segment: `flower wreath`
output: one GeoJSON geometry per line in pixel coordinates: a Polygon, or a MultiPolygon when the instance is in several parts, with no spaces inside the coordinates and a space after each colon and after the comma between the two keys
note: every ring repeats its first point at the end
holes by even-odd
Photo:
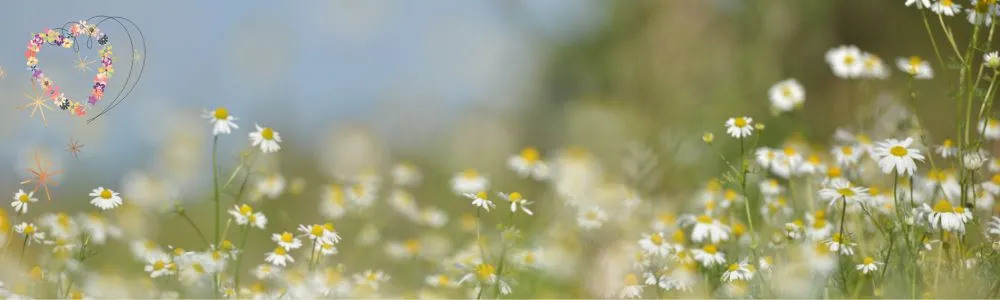
{"type": "Polygon", "coordinates": [[[51,98],[55,105],[61,109],[70,111],[73,115],[80,116],[86,115],[87,108],[81,103],[65,96],[53,80],[47,77],[38,65],[37,54],[43,45],[48,44],[72,49],[77,42],[77,38],[83,35],[92,39],[96,38],[101,47],[99,53],[101,60],[101,67],[97,68],[97,73],[93,80],[94,84],[87,102],[91,107],[103,98],[107,82],[114,73],[112,61],[112,46],[107,36],[94,24],[89,24],[85,21],[80,21],[72,24],[67,32],[64,28],[56,29],[47,29],[40,33],[36,33],[29,42],[25,54],[28,69],[32,74],[32,81],[38,83],[44,90],[46,95],[51,98]]]}

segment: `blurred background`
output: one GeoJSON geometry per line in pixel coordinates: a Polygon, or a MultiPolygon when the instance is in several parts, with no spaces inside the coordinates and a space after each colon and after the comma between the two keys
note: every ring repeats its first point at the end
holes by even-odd
{"type": "MultiPolygon", "coordinates": [[[[282,207],[282,217],[274,217],[276,228],[290,229],[299,222],[319,222],[314,212],[322,185],[364,170],[386,170],[398,161],[411,161],[423,170],[425,178],[416,199],[455,212],[449,203],[468,204],[448,192],[448,177],[467,168],[479,169],[500,185],[515,180],[504,167],[507,158],[525,146],[537,146],[545,156],[569,144],[584,147],[607,164],[617,166],[632,144],[654,149],[658,174],[642,189],[651,201],[681,201],[671,196],[686,193],[721,171],[716,158],[705,151],[699,137],[708,130],[722,137],[724,119],[745,114],[769,126],[760,143],[773,146],[795,132],[817,146],[826,143],[838,126],[853,127],[855,109],[872,102],[883,92],[898,94],[906,88],[903,75],[870,84],[860,96],[850,81],[835,79],[824,62],[823,53],[837,45],[852,44],[882,57],[891,66],[896,56],[933,58],[919,14],[899,1],[797,1],[793,0],[625,1],[565,0],[519,1],[316,1],[238,3],[219,1],[132,2],[105,1],[16,1],[4,4],[0,38],[5,41],[0,63],[7,76],[0,80],[0,94],[5,104],[0,113],[0,190],[11,195],[26,177],[37,152],[56,169],[65,170],[50,202],[37,204],[39,212],[86,207],[86,192],[99,185],[120,189],[136,174],[171,183],[176,191],[148,196],[166,203],[188,203],[198,220],[208,220],[211,137],[208,121],[200,118],[201,110],[224,106],[237,118],[238,132],[220,138],[220,163],[227,172],[237,165],[236,153],[249,147],[246,137],[256,123],[276,129],[284,140],[281,151],[262,160],[260,174],[279,172],[289,181],[302,177],[307,186],[301,196],[285,196],[269,208],[282,207]],[[22,55],[32,33],[101,14],[128,17],[141,28],[146,40],[145,69],[137,88],[125,103],[91,125],[60,111],[46,111],[47,127],[27,109],[16,109],[32,91],[22,55]],[[796,78],[806,87],[806,107],[791,116],[773,117],[768,108],[767,88],[785,78],[796,78]],[[65,149],[71,137],[86,145],[77,160],[65,149]]],[[[92,74],[74,69],[77,53],[51,47],[40,52],[40,65],[68,94],[85,95],[92,74]]],[[[922,83],[918,110],[931,132],[944,134],[953,120],[942,81],[922,83]]],[[[132,51],[120,28],[105,25],[118,59],[111,91],[120,85],[132,51]]],[[[158,236],[161,243],[197,244],[186,229],[158,230],[154,223],[137,236],[158,236]]],[[[738,144],[720,139],[724,150],[734,152],[738,144]]],[[[97,57],[96,50],[82,50],[81,56],[97,57]]],[[[164,217],[163,224],[181,224],[176,218],[164,217]]],[[[260,253],[271,247],[260,237],[260,253]]],[[[344,225],[348,233],[362,226],[344,225]]],[[[965,23],[958,17],[946,22],[965,23]]]]}

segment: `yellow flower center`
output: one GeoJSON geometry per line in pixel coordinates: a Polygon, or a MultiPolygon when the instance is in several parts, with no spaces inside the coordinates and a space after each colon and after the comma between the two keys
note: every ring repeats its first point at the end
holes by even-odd
{"type": "Polygon", "coordinates": [[[274,254],[277,255],[283,256],[287,254],[287,253],[283,247],[278,247],[274,249],[274,254]]]}
{"type": "Polygon", "coordinates": [[[331,232],[334,232],[335,230],[334,224],[332,222],[328,222],[323,225],[324,229],[331,232]]]}
{"type": "Polygon", "coordinates": [[[638,278],[635,274],[631,273],[630,273],[625,276],[624,281],[626,286],[634,286],[638,285],[638,278]]]}
{"type": "Polygon", "coordinates": [[[948,139],[946,139],[945,141],[944,139],[942,146],[946,147],[947,148],[953,147],[954,143],[952,140],[948,139]]]}
{"type": "Polygon", "coordinates": [[[658,246],[663,244],[663,236],[659,233],[657,233],[650,236],[650,240],[653,244],[658,246]]]}
{"type": "Polygon", "coordinates": [[[826,225],[827,224],[825,219],[816,219],[814,223],[813,224],[813,228],[817,229],[824,228],[826,225]]]}
{"type": "Polygon", "coordinates": [[[532,264],[534,263],[536,259],[534,253],[529,252],[524,255],[523,260],[525,264],[532,264]]]}
{"type": "Polygon", "coordinates": [[[405,241],[404,246],[407,252],[413,254],[413,253],[417,253],[420,249],[421,248],[421,244],[419,240],[415,239],[410,239],[410,240],[405,241]]]}
{"type": "Polygon", "coordinates": [[[468,169],[463,172],[462,176],[467,179],[473,179],[478,177],[479,176],[477,171],[474,169],[468,169]]]}
{"type": "Polygon", "coordinates": [[[199,274],[204,274],[205,272],[205,268],[199,263],[195,263],[191,266],[194,271],[199,274]]]}
{"type": "Polygon", "coordinates": [[[485,192],[481,191],[476,194],[476,198],[483,199],[483,200],[487,200],[488,198],[488,194],[485,192]]]}
{"type": "Polygon", "coordinates": [[[909,60],[910,68],[910,72],[915,74],[916,72],[917,74],[917,69],[922,62],[921,58],[917,56],[911,56],[909,60]]]}
{"type": "Polygon", "coordinates": [[[60,226],[64,228],[69,228],[71,224],[70,225],[70,220],[69,216],[63,213],[59,213],[57,216],[57,221],[60,226]]]}
{"type": "Polygon", "coordinates": [[[786,97],[790,97],[792,96],[792,92],[791,88],[786,85],[781,88],[781,92],[782,96],[786,97]]]}
{"type": "Polygon", "coordinates": [[[900,146],[895,146],[890,149],[890,154],[891,154],[898,157],[902,157],[907,155],[909,151],[905,148],[900,146]]]}
{"type": "Polygon", "coordinates": [[[807,160],[809,163],[813,164],[817,164],[821,163],[821,162],[820,158],[816,155],[810,155],[807,160]]]}
{"type": "Polygon", "coordinates": [[[509,200],[513,202],[514,201],[518,201],[523,199],[522,195],[518,192],[512,192],[509,196],[509,200]]]}
{"type": "Polygon", "coordinates": [[[220,248],[223,250],[230,250],[234,249],[234,246],[230,240],[223,240],[223,241],[220,248]]]}
{"type": "Polygon", "coordinates": [[[478,266],[477,264],[475,271],[477,276],[482,280],[483,280],[487,279],[491,277],[495,274],[495,269],[493,265],[491,264],[479,264],[478,266]]]}
{"type": "Polygon", "coordinates": [[[157,260],[159,261],[154,262],[153,266],[153,270],[156,271],[157,271],[161,270],[165,268],[165,262],[161,260],[157,260]]]}
{"type": "Polygon", "coordinates": [[[740,236],[746,232],[746,228],[743,224],[739,223],[735,223],[732,228],[734,235],[739,236],[740,236]]]}
{"type": "Polygon", "coordinates": [[[738,194],[735,190],[731,189],[727,189],[724,194],[724,199],[728,201],[732,201],[733,200],[737,197],[738,194]]]}
{"type": "Polygon", "coordinates": [[[677,243],[682,244],[686,242],[686,237],[684,232],[679,230],[675,231],[672,237],[673,241],[677,243]]]}
{"type": "Polygon", "coordinates": [[[589,211],[585,213],[585,218],[589,220],[597,220],[598,218],[598,213],[595,211],[589,211]]]}
{"type": "Polygon", "coordinates": [[[540,154],[536,148],[532,147],[527,147],[521,150],[520,156],[522,159],[530,163],[534,163],[540,159],[540,154]]]}
{"type": "Polygon", "coordinates": [[[843,59],[843,63],[847,65],[852,65],[856,60],[855,56],[853,55],[845,55],[843,59]]]}
{"type": "Polygon", "coordinates": [[[273,140],[274,136],[274,131],[270,128],[263,128],[261,131],[261,137],[265,140],[273,140]]]}
{"type": "Polygon", "coordinates": [[[228,111],[226,108],[220,107],[216,109],[215,110],[213,114],[214,118],[218,120],[224,120],[228,119],[229,115],[228,111]]]}
{"type": "Polygon", "coordinates": [[[84,294],[82,292],[76,291],[70,293],[70,299],[77,300],[83,299],[84,298],[84,294]]]}
{"type": "Polygon", "coordinates": [[[110,190],[106,189],[105,189],[100,193],[100,197],[106,200],[111,199],[111,198],[113,194],[110,190]]]}
{"type": "Polygon", "coordinates": [[[30,271],[29,276],[30,278],[35,281],[39,281],[43,279],[43,273],[40,267],[36,266],[30,271]]]}
{"type": "Polygon", "coordinates": [[[441,285],[447,285],[449,282],[449,278],[445,275],[439,275],[437,279],[438,284],[441,285]]]}
{"type": "Polygon", "coordinates": [[[323,236],[324,230],[323,226],[319,225],[312,225],[310,231],[310,235],[314,236],[315,237],[319,237],[323,236]]]}
{"type": "Polygon", "coordinates": [[[714,245],[705,245],[702,250],[705,252],[712,254],[716,254],[718,250],[716,246],[714,245]]]}
{"type": "Polygon", "coordinates": [[[844,155],[852,155],[854,150],[853,147],[849,146],[842,146],[841,150],[844,155]]]}
{"type": "Polygon", "coordinates": [[[185,252],[186,251],[182,248],[178,247],[179,248],[175,248],[174,251],[173,251],[176,256],[180,256],[184,254],[185,252]]]}
{"type": "Polygon", "coordinates": [[[658,220],[663,223],[666,224],[671,224],[675,221],[676,217],[673,214],[669,213],[663,213],[658,216],[658,220]]]}
{"type": "Polygon", "coordinates": [[[1000,185],[1000,174],[995,174],[991,179],[992,182],[996,184],[1000,185]]]}
{"type": "Polygon", "coordinates": [[[709,224],[713,222],[712,218],[707,215],[699,215],[701,216],[697,217],[697,222],[704,224],[709,224]]]}
{"type": "Polygon", "coordinates": [[[280,239],[282,242],[287,243],[292,243],[294,238],[294,237],[292,234],[288,232],[285,232],[281,234],[280,239]]]}
{"type": "Polygon", "coordinates": [[[832,178],[835,177],[839,177],[842,175],[842,171],[839,167],[833,166],[832,166],[828,168],[827,172],[827,176],[832,178]]]}
{"type": "Polygon", "coordinates": [[[253,212],[253,208],[248,205],[244,204],[240,206],[239,210],[242,215],[247,216],[251,215],[253,212]]]}
{"type": "Polygon", "coordinates": [[[30,199],[27,194],[22,194],[18,197],[18,201],[25,203],[29,202],[30,199]]]}
{"type": "Polygon", "coordinates": [[[737,271],[739,269],[739,265],[735,263],[730,265],[729,264],[728,270],[731,271],[737,271]]]}
{"type": "Polygon", "coordinates": [[[740,118],[735,118],[734,123],[735,126],[738,127],[744,127],[748,125],[748,123],[746,119],[742,117],[738,117],[740,118]]]}
{"type": "Polygon", "coordinates": [[[845,197],[852,197],[856,195],[855,191],[853,189],[849,188],[842,188],[837,190],[839,194],[845,197]]]}
{"type": "Polygon", "coordinates": [[[952,206],[948,200],[942,199],[941,199],[932,207],[933,211],[940,213],[950,213],[954,212],[953,206],[952,206]]]}
{"type": "Polygon", "coordinates": [[[965,212],[965,207],[960,206],[956,206],[954,207],[953,208],[955,213],[962,214],[965,212]]]}
{"type": "Polygon", "coordinates": [[[868,256],[870,257],[865,257],[863,260],[863,264],[868,265],[870,265],[874,263],[875,261],[872,257],[868,256]]]}
{"type": "Polygon", "coordinates": [[[718,191],[722,189],[722,187],[721,182],[717,179],[710,179],[706,184],[706,188],[710,191],[718,191]]]}

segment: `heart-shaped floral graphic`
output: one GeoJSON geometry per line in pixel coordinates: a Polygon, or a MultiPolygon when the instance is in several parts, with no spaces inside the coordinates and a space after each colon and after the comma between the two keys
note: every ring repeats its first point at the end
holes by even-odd
{"type": "Polygon", "coordinates": [[[101,67],[97,68],[97,73],[94,78],[91,93],[87,101],[90,107],[94,105],[103,98],[107,83],[114,72],[112,61],[112,47],[106,34],[101,33],[100,29],[95,24],[88,24],[86,20],[73,23],[68,31],[61,28],[57,30],[47,29],[40,33],[34,34],[28,45],[25,54],[28,69],[32,74],[32,81],[38,84],[44,89],[45,93],[59,109],[70,111],[75,116],[86,116],[87,106],[66,96],[55,83],[52,79],[46,76],[38,64],[37,54],[41,49],[43,45],[49,44],[69,49],[77,45],[77,38],[82,36],[94,39],[102,46],[98,52],[101,59],[101,67]]]}

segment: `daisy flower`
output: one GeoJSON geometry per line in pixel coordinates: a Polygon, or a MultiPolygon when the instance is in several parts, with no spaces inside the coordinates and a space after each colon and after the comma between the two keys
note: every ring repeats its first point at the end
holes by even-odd
{"type": "Polygon", "coordinates": [[[45,233],[41,231],[39,227],[32,223],[23,222],[19,224],[14,226],[14,232],[15,232],[24,236],[26,240],[27,245],[30,245],[32,243],[45,243],[45,233]]]}
{"type": "Polygon", "coordinates": [[[320,208],[319,213],[325,217],[332,219],[340,219],[346,212],[346,200],[343,190],[339,185],[332,184],[326,186],[323,190],[321,197],[320,208]]]}
{"type": "Polygon", "coordinates": [[[921,209],[923,215],[926,219],[928,225],[935,230],[941,230],[951,232],[964,233],[965,225],[968,218],[963,207],[954,207],[951,204],[948,200],[941,199],[932,207],[924,203],[921,209]],[[957,208],[962,208],[958,212],[957,208]]]}
{"type": "Polygon", "coordinates": [[[287,232],[284,232],[280,234],[272,234],[272,241],[276,242],[279,246],[283,247],[283,248],[288,251],[302,247],[302,242],[291,233],[287,232]]]}
{"type": "Polygon", "coordinates": [[[729,240],[730,236],[731,228],[720,221],[713,218],[707,215],[702,215],[695,217],[688,215],[681,221],[688,225],[693,223],[693,227],[691,231],[691,240],[697,243],[705,241],[715,244],[720,242],[729,240]]]}
{"type": "Polygon", "coordinates": [[[264,280],[270,278],[274,276],[281,271],[281,268],[272,265],[266,264],[261,264],[252,269],[252,273],[256,278],[260,280],[264,280]]]}
{"type": "Polygon", "coordinates": [[[580,227],[586,230],[596,229],[601,227],[603,223],[607,221],[608,217],[605,211],[598,207],[592,207],[587,209],[579,209],[577,217],[577,222],[580,227]]]}
{"type": "Polygon", "coordinates": [[[39,221],[41,226],[48,229],[51,236],[57,238],[68,239],[72,239],[78,236],[79,232],[79,227],[76,222],[67,214],[60,212],[61,213],[50,214],[46,214],[40,217],[39,221]]]}
{"type": "Polygon", "coordinates": [[[904,72],[911,75],[916,79],[929,79],[933,78],[933,72],[929,62],[924,60],[917,56],[912,56],[908,58],[900,57],[896,58],[897,67],[904,72]]]}
{"type": "Polygon", "coordinates": [[[279,197],[284,191],[286,187],[286,180],[281,174],[275,173],[267,176],[263,178],[258,179],[255,185],[257,192],[268,197],[270,199],[275,199],[279,197]]]}
{"type": "Polygon", "coordinates": [[[474,194],[483,191],[485,191],[488,186],[488,180],[473,169],[468,169],[455,175],[451,180],[452,188],[454,192],[461,195],[468,194],[474,194]]]}
{"type": "Polygon", "coordinates": [[[888,68],[885,64],[881,58],[876,55],[866,52],[862,54],[863,67],[861,77],[867,78],[878,79],[886,79],[889,77],[889,73],[888,68]]]}
{"type": "Polygon", "coordinates": [[[481,191],[474,194],[465,194],[465,198],[466,197],[473,200],[472,205],[483,209],[488,212],[493,208],[495,208],[495,204],[490,200],[488,198],[488,193],[481,191]]]}
{"type": "Polygon", "coordinates": [[[742,261],[742,262],[730,264],[727,269],[722,275],[721,280],[725,282],[740,281],[747,281],[752,279],[754,274],[753,267],[746,261],[742,261]]]}
{"type": "Polygon", "coordinates": [[[294,262],[294,260],[287,252],[283,247],[279,246],[272,251],[267,253],[265,258],[265,262],[270,263],[276,266],[284,267],[289,262],[294,262]]]}
{"type": "Polygon", "coordinates": [[[884,263],[880,262],[869,256],[864,258],[861,264],[856,265],[856,270],[860,270],[863,274],[868,274],[878,270],[879,266],[884,263]]]}
{"type": "Polygon", "coordinates": [[[986,67],[992,68],[996,68],[1000,67],[1000,53],[999,55],[997,51],[994,51],[984,54],[983,58],[983,62],[986,67]]]}
{"type": "Polygon", "coordinates": [[[856,47],[852,45],[843,45],[827,51],[825,57],[827,62],[830,66],[835,76],[845,79],[857,78],[863,73],[862,52],[856,47]]]}
{"type": "Polygon", "coordinates": [[[642,239],[638,243],[640,247],[645,253],[649,255],[653,255],[664,258],[668,256],[674,248],[671,244],[664,241],[664,237],[662,233],[658,232],[650,235],[644,235],[642,239]]]}
{"type": "Polygon", "coordinates": [[[156,278],[162,276],[166,276],[173,275],[176,270],[176,266],[169,255],[162,253],[153,253],[146,259],[147,263],[143,270],[149,274],[151,278],[156,278]]]}
{"type": "Polygon", "coordinates": [[[450,288],[459,287],[458,282],[453,280],[445,274],[436,274],[434,275],[430,275],[425,278],[425,284],[432,287],[445,287],[450,288]]]}
{"type": "Polygon", "coordinates": [[[703,266],[707,268],[717,265],[721,265],[725,264],[725,257],[723,253],[719,252],[715,245],[709,244],[700,249],[695,249],[691,251],[694,255],[694,260],[698,261],[703,266]]]}
{"type": "Polygon", "coordinates": [[[229,210],[228,212],[233,218],[238,225],[248,225],[262,229],[266,226],[267,220],[266,216],[261,212],[255,212],[253,208],[245,203],[241,205],[234,205],[234,208],[229,210]]]}
{"type": "Polygon", "coordinates": [[[854,248],[857,244],[850,242],[849,237],[844,236],[839,233],[834,233],[830,240],[826,242],[826,244],[831,252],[838,253],[845,256],[850,256],[854,254],[854,248]]]}
{"type": "Polygon", "coordinates": [[[935,152],[939,154],[943,158],[948,158],[956,155],[958,150],[953,141],[949,139],[945,139],[942,144],[935,148],[935,152]]]}
{"type": "Polygon", "coordinates": [[[29,203],[37,202],[39,200],[33,197],[33,192],[25,193],[23,190],[19,189],[17,193],[14,194],[11,204],[15,212],[22,215],[28,213],[28,207],[29,203]]]}
{"type": "Polygon", "coordinates": [[[257,124],[255,124],[257,131],[249,133],[249,137],[253,147],[257,147],[258,145],[263,153],[272,153],[281,149],[279,143],[282,142],[279,133],[268,127],[261,127],[257,124]]]}
{"type": "Polygon", "coordinates": [[[805,100],[805,91],[801,84],[795,79],[787,79],[778,82],[771,86],[768,92],[772,108],[782,112],[790,111],[797,107],[801,107],[805,100]]]}
{"type": "Polygon", "coordinates": [[[380,270],[373,270],[369,269],[360,274],[354,274],[353,277],[356,285],[361,286],[366,286],[376,291],[378,290],[380,284],[389,280],[389,276],[380,270]]]}
{"type": "Polygon", "coordinates": [[[207,119],[213,126],[212,135],[226,134],[230,134],[232,129],[236,129],[240,128],[232,121],[238,119],[230,115],[227,109],[223,107],[219,107],[212,111],[205,110],[202,116],[207,119]]]}
{"type": "Polygon", "coordinates": [[[637,276],[633,273],[628,273],[625,277],[623,282],[623,286],[621,291],[618,296],[620,298],[641,298],[642,296],[644,286],[640,283],[637,276]]]}
{"type": "Polygon", "coordinates": [[[995,1],[981,0],[971,0],[972,4],[972,8],[966,9],[967,15],[967,20],[970,24],[977,25],[982,25],[989,26],[992,22],[992,18],[991,14],[995,9],[995,1]]]}
{"type": "Polygon", "coordinates": [[[407,162],[401,162],[394,165],[390,171],[390,174],[393,180],[393,184],[399,186],[417,186],[422,180],[422,175],[416,166],[407,162]]]}
{"type": "Polygon", "coordinates": [[[980,126],[980,132],[986,139],[991,140],[995,140],[1000,139],[1000,120],[989,118],[990,119],[981,121],[980,126]]]}
{"type": "Polygon", "coordinates": [[[82,229],[89,235],[90,242],[100,245],[105,243],[109,237],[114,238],[120,238],[123,234],[122,229],[108,222],[101,214],[94,212],[87,214],[81,214],[77,216],[82,229]]]}
{"type": "Polygon", "coordinates": [[[310,225],[300,224],[297,229],[301,233],[315,243],[320,244],[325,243],[334,244],[340,242],[340,236],[336,232],[332,223],[327,223],[323,225],[317,224],[310,225]]]}
{"type": "Polygon", "coordinates": [[[847,167],[856,164],[860,160],[861,156],[864,152],[863,150],[854,145],[843,145],[845,146],[834,147],[831,151],[838,165],[847,167]]]}
{"type": "Polygon", "coordinates": [[[770,167],[770,166],[776,159],[779,153],[773,149],[765,147],[760,147],[754,151],[755,161],[762,167],[766,169],[770,167]]]}
{"type": "Polygon", "coordinates": [[[850,204],[861,203],[867,200],[870,196],[868,193],[868,188],[856,186],[853,186],[847,179],[837,178],[830,181],[827,186],[820,190],[819,193],[822,199],[829,202],[828,205],[832,206],[839,201],[843,200],[850,204]]]}
{"type": "Polygon", "coordinates": [[[930,6],[930,8],[933,12],[941,15],[950,16],[954,16],[962,11],[961,6],[956,3],[952,0],[940,0],[930,6]]]}
{"type": "Polygon", "coordinates": [[[122,205],[123,201],[117,192],[102,187],[98,187],[91,192],[88,196],[95,197],[89,202],[93,205],[103,210],[112,209],[122,205]]]}
{"type": "Polygon", "coordinates": [[[525,213],[529,215],[533,215],[533,211],[529,210],[527,206],[533,204],[533,202],[523,198],[523,196],[518,192],[513,192],[509,194],[501,193],[497,193],[500,197],[510,202],[511,206],[510,207],[512,213],[516,212],[519,208],[525,213]]]}
{"type": "Polygon", "coordinates": [[[906,0],[905,5],[906,6],[908,7],[915,4],[918,9],[928,8],[932,7],[931,6],[930,0],[906,0]]]}
{"type": "Polygon", "coordinates": [[[993,216],[989,222],[987,224],[987,233],[989,234],[996,235],[1000,235],[1000,217],[996,216],[993,216]]]}
{"type": "Polygon", "coordinates": [[[878,143],[872,151],[872,155],[878,163],[884,173],[889,174],[894,170],[899,175],[913,175],[917,168],[915,161],[923,161],[924,157],[919,150],[910,147],[913,142],[913,138],[906,138],[905,140],[887,139],[886,141],[878,143]]]}
{"type": "Polygon", "coordinates": [[[752,118],[748,117],[738,117],[736,118],[729,118],[725,123],[726,130],[729,135],[735,138],[742,138],[749,137],[752,133],[753,129],[752,122],[752,118]]]}
{"type": "Polygon", "coordinates": [[[533,147],[525,147],[519,154],[510,157],[507,162],[508,166],[513,170],[521,177],[531,177],[537,180],[543,180],[549,177],[550,173],[548,165],[540,159],[540,155],[537,149],[533,147]]]}

